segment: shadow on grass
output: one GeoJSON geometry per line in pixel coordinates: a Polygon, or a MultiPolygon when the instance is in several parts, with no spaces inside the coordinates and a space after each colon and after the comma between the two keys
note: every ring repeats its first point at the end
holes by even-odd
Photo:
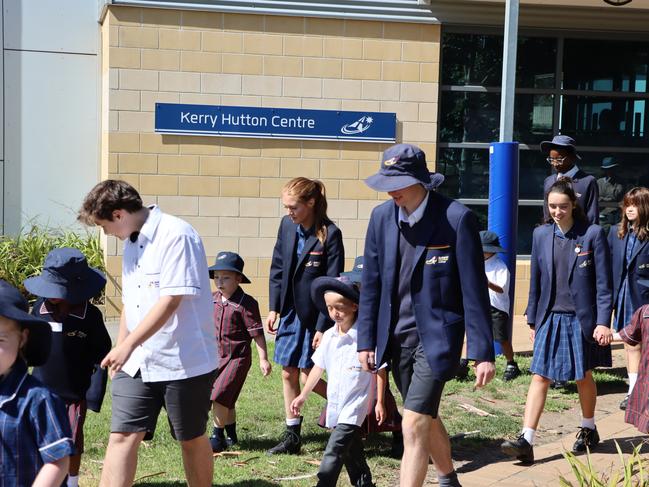
{"type": "MultiPolygon", "coordinates": [[[[281,485],[279,483],[271,482],[264,479],[249,479],[251,480],[240,481],[229,483],[218,483],[219,487],[277,487],[281,485]]],[[[174,487],[187,486],[186,482],[174,481],[162,481],[156,482],[152,480],[149,481],[137,482],[132,485],[142,487],[174,487]]]]}
{"type": "MultiPolygon", "coordinates": [[[[264,452],[278,444],[282,438],[281,434],[275,437],[249,438],[241,439],[237,447],[243,450],[250,451],[259,451],[264,452]]],[[[329,431],[322,429],[322,431],[314,432],[310,432],[302,435],[302,446],[318,442],[323,444],[323,449],[326,444],[330,435],[329,431]]]]}

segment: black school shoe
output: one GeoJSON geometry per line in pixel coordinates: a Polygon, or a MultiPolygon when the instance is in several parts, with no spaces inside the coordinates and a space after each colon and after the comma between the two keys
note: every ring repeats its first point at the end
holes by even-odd
{"type": "Polygon", "coordinates": [[[468,379],[469,369],[469,363],[468,359],[462,358],[459,363],[455,376],[455,379],[460,381],[464,381],[468,379]]]}
{"type": "Polygon", "coordinates": [[[220,437],[213,433],[209,438],[210,445],[213,453],[218,453],[222,452],[227,449],[228,446],[225,439],[220,437]]]}
{"type": "Polygon", "coordinates": [[[572,452],[575,453],[585,452],[588,449],[592,451],[598,444],[600,442],[600,438],[596,428],[592,429],[585,427],[581,427],[579,431],[576,435],[577,439],[572,448],[572,452]]]}
{"type": "Polygon", "coordinates": [[[565,389],[567,385],[567,381],[552,381],[550,385],[551,388],[556,390],[565,389]]]}
{"type": "Polygon", "coordinates": [[[516,362],[512,363],[507,365],[503,375],[503,380],[505,381],[509,381],[513,380],[522,374],[516,362]]]}
{"type": "Polygon", "coordinates": [[[626,410],[627,406],[628,406],[629,396],[628,394],[621,402],[618,407],[622,410],[626,410]]]}
{"type": "Polygon", "coordinates": [[[525,465],[532,465],[534,462],[533,446],[528,443],[528,442],[522,433],[516,440],[507,440],[501,444],[501,449],[503,453],[518,460],[525,465]]]}

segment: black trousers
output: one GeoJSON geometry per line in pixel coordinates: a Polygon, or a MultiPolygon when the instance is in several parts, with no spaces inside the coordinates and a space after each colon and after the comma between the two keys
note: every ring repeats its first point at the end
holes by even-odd
{"type": "Polygon", "coordinates": [[[335,487],[343,465],[346,467],[351,483],[355,487],[373,487],[370,469],[366,463],[359,426],[347,424],[338,424],[333,431],[327,444],[317,476],[318,480],[317,487],[335,487]]]}

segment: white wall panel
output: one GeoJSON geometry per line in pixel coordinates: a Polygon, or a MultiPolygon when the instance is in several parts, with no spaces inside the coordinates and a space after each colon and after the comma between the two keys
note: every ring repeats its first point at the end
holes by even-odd
{"type": "Polygon", "coordinates": [[[98,180],[98,73],[96,56],[60,54],[5,50],[5,119],[4,124],[5,142],[5,230],[14,234],[26,222],[33,218],[57,226],[75,225],[75,214],[85,194],[98,180]]]}
{"type": "Polygon", "coordinates": [[[4,0],[4,49],[67,52],[96,54],[98,49],[98,0],[4,0]]]}

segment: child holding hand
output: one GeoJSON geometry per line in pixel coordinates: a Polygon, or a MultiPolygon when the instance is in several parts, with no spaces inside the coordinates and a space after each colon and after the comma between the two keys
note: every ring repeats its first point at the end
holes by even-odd
{"type": "Polygon", "coordinates": [[[211,397],[214,426],[212,434],[209,439],[213,452],[220,452],[238,442],[236,430],[236,414],[235,405],[251,366],[251,351],[250,342],[254,339],[259,357],[259,365],[263,376],[269,376],[272,368],[267,356],[266,343],[258,303],[253,297],[247,294],[241,289],[240,284],[251,282],[243,273],[244,261],[239,255],[233,252],[220,252],[217,256],[215,265],[208,268],[217,290],[214,294],[214,314],[220,359],[217,378],[214,383],[211,397]]]}
{"type": "MultiPolygon", "coordinates": [[[[365,458],[360,430],[368,411],[373,383],[373,372],[362,371],[357,352],[357,331],[355,325],[358,309],[359,293],[348,278],[323,276],[315,279],[311,287],[311,297],[318,310],[329,315],[335,324],[324,333],[321,344],[312,355],[313,365],[302,391],[292,402],[290,407],[293,414],[298,415],[309,394],[313,390],[325,371],[328,372],[326,426],[333,429],[323,456],[318,473],[318,487],[335,487],[343,465],[345,465],[352,485],[359,487],[373,487],[371,472],[365,458]]],[[[383,398],[387,376],[385,368],[378,371],[380,391],[375,412],[382,423],[386,414],[383,398]]]]}

